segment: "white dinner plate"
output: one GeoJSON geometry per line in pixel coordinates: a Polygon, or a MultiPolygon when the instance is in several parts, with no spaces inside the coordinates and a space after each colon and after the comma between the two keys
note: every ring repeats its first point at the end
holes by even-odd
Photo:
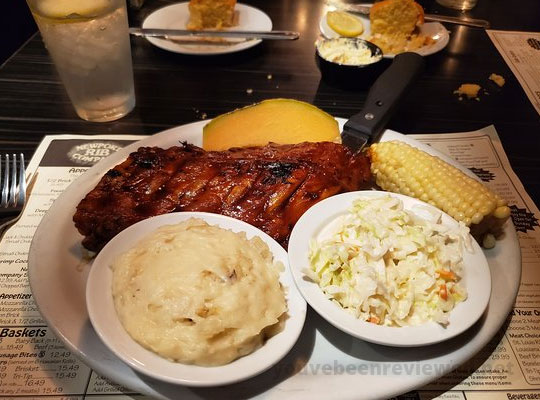
{"type": "MultiPolygon", "coordinates": [[[[213,55],[233,53],[251,48],[261,42],[261,39],[242,41],[235,39],[224,39],[231,43],[239,42],[237,44],[223,45],[212,45],[182,44],[166,39],[148,37],[147,40],[154,45],[165,50],[178,53],[192,55],[213,55]]],[[[153,12],[143,21],[142,28],[181,29],[187,29],[187,25],[189,18],[188,2],[182,2],[163,7],[153,12]]],[[[272,31],[272,22],[269,16],[259,9],[243,4],[237,3],[235,7],[235,21],[237,21],[237,25],[224,29],[248,31],[246,30],[267,31],[272,31]]]]}
{"type": "MultiPolygon", "coordinates": [[[[430,37],[434,42],[413,51],[423,56],[431,55],[440,51],[446,47],[449,41],[449,33],[441,23],[437,22],[428,22],[419,27],[420,34],[430,37]]],[[[319,23],[320,30],[323,36],[327,38],[336,38],[341,36],[327,25],[327,21],[326,14],[324,14],[319,23]]],[[[367,40],[371,37],[370,25],[370,21],[368,16],[355,14],[361,19],[364,26],[364,31],[359,37],[367,40]]],[[[384,54],[383,58],[394,58],[395,54],[384,54]]]]}
{"type": "Polygon", "coordinates": [[[288,353],[297,340],[303,327],[306,314],[306,303],[296,288],[288,264],[287,252],[271,237],[248,223],[222,215],[199,212],[178,212],[150,218],[139,222],[129,227],[113,238],[100,252],[95,259],[88,278],[86,294],[88,311],[92,324],[98,335],[114,354],[137,371],[157,379],[172,383],[196,386],[214,386],[228,384],[240,381],[261,373],[275,364],[288,353]],[[248,239],[257,236],[267,244],[275,260],[286,266],[280,275],[280,281],[284,290],[288,308],[284,329],[270,339],[259,349],[226,365],[211,367],[183,364],[170,361],[146,349],[132,339],[123,327],[116,313],[112,293],[112,263],[123,253],[134,247],[138,241],[161,226],[179,223],[192,218],[199,218],[212,225],[237,232],[245,232],[248,239]]]}
{"type": "MultiPolygon", "coordinates": [[[[105,172],[119,163],[140,146],[152,146],[169,147],[185,141],[202,146],[202,128],[209,121],[199,121],[164,131],[127,146],[95,165],[68,187],[51,206],[36,231],[30,249],[28,260],[28,274],[34,299],[49,327],[70,350],[98,373],[132,390],[160,399],[241,398],[253,397],[282,399],[286,397],[297,399],[332,398],[339,392],[339,398],[359,400],[391,397],[420,387],[455,369],[484,347],[502,326],[512,308],[519,285],[521,273],[521,254],[516,232],[510,221],[505,225],[504,236],[494,249],[485,251],[492,277],[492,292],[488,308],[482,319],[464,334],[441,344],[418,348],[392,348],[372,344],[343,333],[309,310],[302,333],[289,354],[268,371],[242,382],[218,389],[206,388],[193,388],[156,381],[137,373],[112,353],[101,341],[90,324],[86,308],[85,287],[91,263],[83,260],[82,237],[74,227],[72,217],[79,202],[99,181],[105,172]],[[339,373],[346,366],[351,373],[339,373]],[[358,366],[367,367],[368,374],[358,366]],[[413,368],[414,373],[403,373],[413,368]]],[[[399,140],[438,156],[472,176],[471,172],[431,147],[393,131],[385,130],[381,141],[399,140]]],[[[341,129],[345,121],[338,118],[341,129]]]]}
{"type": "MultiPolygon", "coordinates": [[[[483,314],[488,304],[491,291],[491,279],[489,266],[482,250],[476,241],[471,236],[472,251],[463,250],[463,276],[460,283],[468,293],[467,299],[459,304],[450,312],[448,325],[444,326],[435,322],[429,322],[418,326],[398,327],[382,326],[360,320],[327,297],[317,283],[307,277],[303,270],[310,267],[309,252],[311,240],[320,240],[321,235],[325,234],[327,226],[348,212],[352,206],[353,201],[361,197],[380,197],[386,195],[398,198],[403,204],[404,209],[426,218],[426,209],[432,209],[434,213],[441,212],[434,207],[417,199],[399,194],[377,191],[359,191],[336,195],[319,202],[306,211],[295,225],[289,241],[289,259],[292,272],[296,285],[310,306],[335,327],[360,339],[379,344],[393,346],[425,346],[451,339],[469,329],[483,314]]],[[[441,222],[445,227],[458,228],[458,222],[445,213],[441,213],[441,222]]]]}

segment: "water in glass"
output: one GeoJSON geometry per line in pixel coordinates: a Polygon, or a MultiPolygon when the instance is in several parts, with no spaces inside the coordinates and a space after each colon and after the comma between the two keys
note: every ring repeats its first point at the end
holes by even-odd
{"type": "Polygon", "coordinates": [[[78,115],[85,120],[100,122],[118,119],[132,110],[135,104],[132,65],[125,0],[27,0],[48,50],[78,115]]]}

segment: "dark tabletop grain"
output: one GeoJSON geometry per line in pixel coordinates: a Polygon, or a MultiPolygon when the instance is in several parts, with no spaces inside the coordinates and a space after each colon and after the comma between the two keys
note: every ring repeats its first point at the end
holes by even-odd
{"type": "MultiPolygon", "coordinates": [[[[278,97],[293,98],[313,103],[337,117],[349,117],[361,108],[367,91],[342,89],[323,82],[314,58],[314,42],[319,34],[318,22],[325,9],[322,1],[308,0],[244,0],[243,2],[261,9],[271,17],[275,29],[294,30],[301,32],[301,38],[294,42],[269,41],[243,52],[224,56],[200,57],[177,55],[157,49],[141,38],[131,38],[137,103],[133,112],[119,121],[108,123],[89,123],[78,118],[72,108],[39,35],[34,36],[0,68],[0,146],[2,150],[20,150],[30,157],[44,134],[102,134],[106,133],[151,134],[171,127],[220,114],[264,99],[278,97]]],[[[540,117],[527,98],[520,85],[483,30],[460,26],[446,25],[451,32],[450,43],[445,50],[426,58],[426,70],[411,91],[388,127],[406,134],[453,132],[475,130],[492,124],[496,127],[512,166],[536,204],[540,204],[540,117]],[[460,101],[452,92],[464,82],[475,82],[490,88],[491,96],[482,96],[481,101],[460,101]],[[493,72],[503,75],[507,83],[500,91],[486,79],[493,72]]],[[[521,0],[514,2],[498,0],[479,0],[478,6],[466,16],[490,20],[493,29],[536,31],[540,20],[540,3],[536,0],[521,0]]],[[[173,2],[164,0],[146,0],[144,7],[139,11],[130,10],[130,24],[136,27],[151,11],[173,2]]],[[[430,1],[423,1],[426,12],[459,15],[430,1]]]]}

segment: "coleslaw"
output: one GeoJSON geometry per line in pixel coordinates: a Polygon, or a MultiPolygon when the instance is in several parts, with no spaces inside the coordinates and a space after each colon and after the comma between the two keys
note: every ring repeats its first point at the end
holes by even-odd
{"type": "Polygon", "coordinates": [[[432,320],[444,326],[448,324],[449,313],[458,303],[467,299],[467,292],[461,284],[463,267],[463,250],[472,251],[469,230],[462,222],[454,227],[442,224],[442,213],[426,205],[416,213],[404,209],[403,204],[399,198],[388,195],[381,197],[360,197],[354,201],[349,212],[331,223],[316,239],[312,239],[309,252],[310,268],[305,268],[304,273],[319,285],[327,297],[361,320],[387,326],[403,326],[420,325],[432,320]]]}

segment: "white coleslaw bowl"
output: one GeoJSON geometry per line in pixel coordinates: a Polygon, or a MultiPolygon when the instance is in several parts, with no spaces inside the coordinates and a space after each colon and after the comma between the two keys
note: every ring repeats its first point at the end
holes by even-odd
{"type": "Polygon", "coordinates": [[[463,275],[461,282],[468,294],[467,299],[457,304],[450,313],[448,325],[444,326],[432,321],[418,326],[395,327],[378,325],[360,320],[327,297],[317,283],[308,278],[302,270],[310,267],[309,252],[310,241],[317,238],[332,221],[348,212],[354,200],[365,196],[373,197],[390,196],[399,198],[403,203],[403,208],[421,216],[430,208],[437,212],[441,212],[442,224],[449,226],[457,226],[458,222],[451,217],[425,202],[403,195],[387,192],[369,190],[341,194],[325,199],[309,209],[297,222],[291,234],[288,251],[290,268],[298,289],[310,306],[326,320],[337,328],[357,338],[382,345],[408,347],[429,345],[447,340],[458,335],[466,330],[479,320],[488,305],[491,292],[491,277],[489,267],[483,251],[471,236],[472,251],[463,250],[463,275]]]}

